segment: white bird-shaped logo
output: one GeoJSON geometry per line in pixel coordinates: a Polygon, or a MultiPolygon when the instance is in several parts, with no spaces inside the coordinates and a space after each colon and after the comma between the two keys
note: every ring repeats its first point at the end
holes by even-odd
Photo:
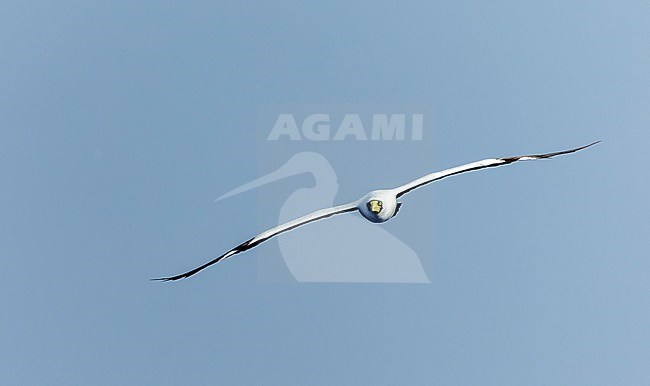
{"type": "Polygon", "coordinates": [[[159,281],[173,281],[189,277],[210,266],[235,255],[248,250],[280,234],[309,223],[336,215],[358,211],[364,218],[374,223],[383,223],[394,217],[400,209],[401,203],[397,200],[407,193],[417,188],[446,177],[466,172],[487,168],[511,164],[518,161],[546,159],[565,154],[573,153],[597,144],[598,141],[588,145],[568,150],[544,154],[519,156],[500,158],[491,158],[428,174],[401,186],[391,189],[376,190],[369,193],[358,200],[345,204],[315,211],[310,214],[282,224],[263,232],[208,262],[187,272],[178,275],[153,279],[159,281]]]}

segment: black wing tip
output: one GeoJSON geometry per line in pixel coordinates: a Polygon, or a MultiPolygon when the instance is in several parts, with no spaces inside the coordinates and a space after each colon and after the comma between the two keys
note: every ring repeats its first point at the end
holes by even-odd
{"type": "Polygon", "coordinates": [[[588,148],[601,142],[602,141],[598,140],[589,144],[569,150],[546,154],[543,156],[548,156],[543,158],[550,158],[557,155],[560,155],[572,153],[588,148]]]}
{"type": "Polygon", "coordinates": [[[163,282],[175,281],[187,278],[188,277],[192,275],[184,274],[182,274],[180,275],[168,277],[154,278],[150,279],[150,281],[163,282]]]}
{"type": "Polygon", "coordinates": [[[202,270],[208,266],[213,264],[219,261],[220,260],[214,259],[217,261],[214,261],[214,260],[207,264],[185,273],[174,276],[169,277],[155,278],[149,280],[151,281],[166,282],[173,281],[177,281],[182,279],[186,279],[202,270]]]}
{"type": "Polygon", "coordinates": [[[162,278],[154,278],[150,279],[150,281],[163,282],[175,281],[181,279],[185,277],[164,277],[162,278]]]}
{"type": "Polygon", "coordinates": [[[599,140],[583,146],[563,151],[556,152],[539,155],[540,158],[544,158],[548,159],[553,157],[555,156],[573,153],[587,148],[601,142],[600,140],[599,140]]]}
{"type": "Polygon", "coordinates": [[[597,144],[603,141],[599,140],[594,142],[593,142],[587,145],[582,146],[571,150],[569,151],[573,152],[582,150],[597,144]]]}
{"type": "Polygon", "coordinates": [[[506,163],[506,164],[514,162],[526,157],[531,157],[534,159],[550,159],[554,157],[559,155],[563,155],[572,153],[588,148],[601,142],[602,141],[598,140],[589,144],[579,147],[567,150],[549,153],[532,155],[521,156],[502,158],[500,159],[506,163]]]}
{"type": "Polygon", "coordinates": [[[219,262],[227,258],[226,255],[230,258],[229,252],[236,252],[231,255],[233,255],[245,251],[257,245],[260,241],[253,243],[251,242],[255,239],[254,237],[242,243],[233,249],[201,266],[190,271],[175,276],[149,279],[151,281],[166,282],[175,281],[187,278],[210,266],[219,262]]]}

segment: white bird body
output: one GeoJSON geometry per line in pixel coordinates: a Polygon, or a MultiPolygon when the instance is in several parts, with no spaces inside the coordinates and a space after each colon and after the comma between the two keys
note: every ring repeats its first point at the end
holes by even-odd
{"type": "MultiPolygon", "coordinates": [[[[218,262],[250,249],[273,237],[306,224],[340,214],[358,211],[364,218],[374,223],[383,223],[394,217],[402,204],[397,200],[407,193],[417,188],[443,178],[462,173],[491,167],[495,167],[510,164],[518,161],[546,159],[559,155],[572,153],[590,147],[600,141],[584,146],[564,151],[535,155],[529,155],[501,158],[491,158],[428,174],[396,188],[372,191],[358,200],[349,203],[315,211],[309,214],[284,223],[265,231],[201,266],[182,274],[152,280],[171,281],[189,277],[218,262]]],[[[246,185],[224,196],[229,196],[237,192],[249,189],[246,185]]]]}

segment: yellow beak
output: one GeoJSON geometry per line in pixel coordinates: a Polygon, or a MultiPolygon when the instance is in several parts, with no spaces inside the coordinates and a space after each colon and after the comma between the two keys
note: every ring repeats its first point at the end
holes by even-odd
{"type": "Polygon", "coordinates": [[[368,202],[368,207],[371,212],[377,214],[375,213],[379,213],[382,209],[382,202],[377,200],[372,200],[368,202]]]}

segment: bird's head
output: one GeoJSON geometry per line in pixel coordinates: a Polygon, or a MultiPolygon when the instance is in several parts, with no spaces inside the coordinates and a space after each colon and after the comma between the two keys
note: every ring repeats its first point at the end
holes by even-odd
{"type": "Polygon", "coordinates": [[[393,217],[397,209],[397,204],[396,197],[393,191],[389,190],[379,190],[371,192],[361,199],[358,205],[358,208],[361,214],[367,219],[372,222],[379,223],[384,222],[393,217]]]}

